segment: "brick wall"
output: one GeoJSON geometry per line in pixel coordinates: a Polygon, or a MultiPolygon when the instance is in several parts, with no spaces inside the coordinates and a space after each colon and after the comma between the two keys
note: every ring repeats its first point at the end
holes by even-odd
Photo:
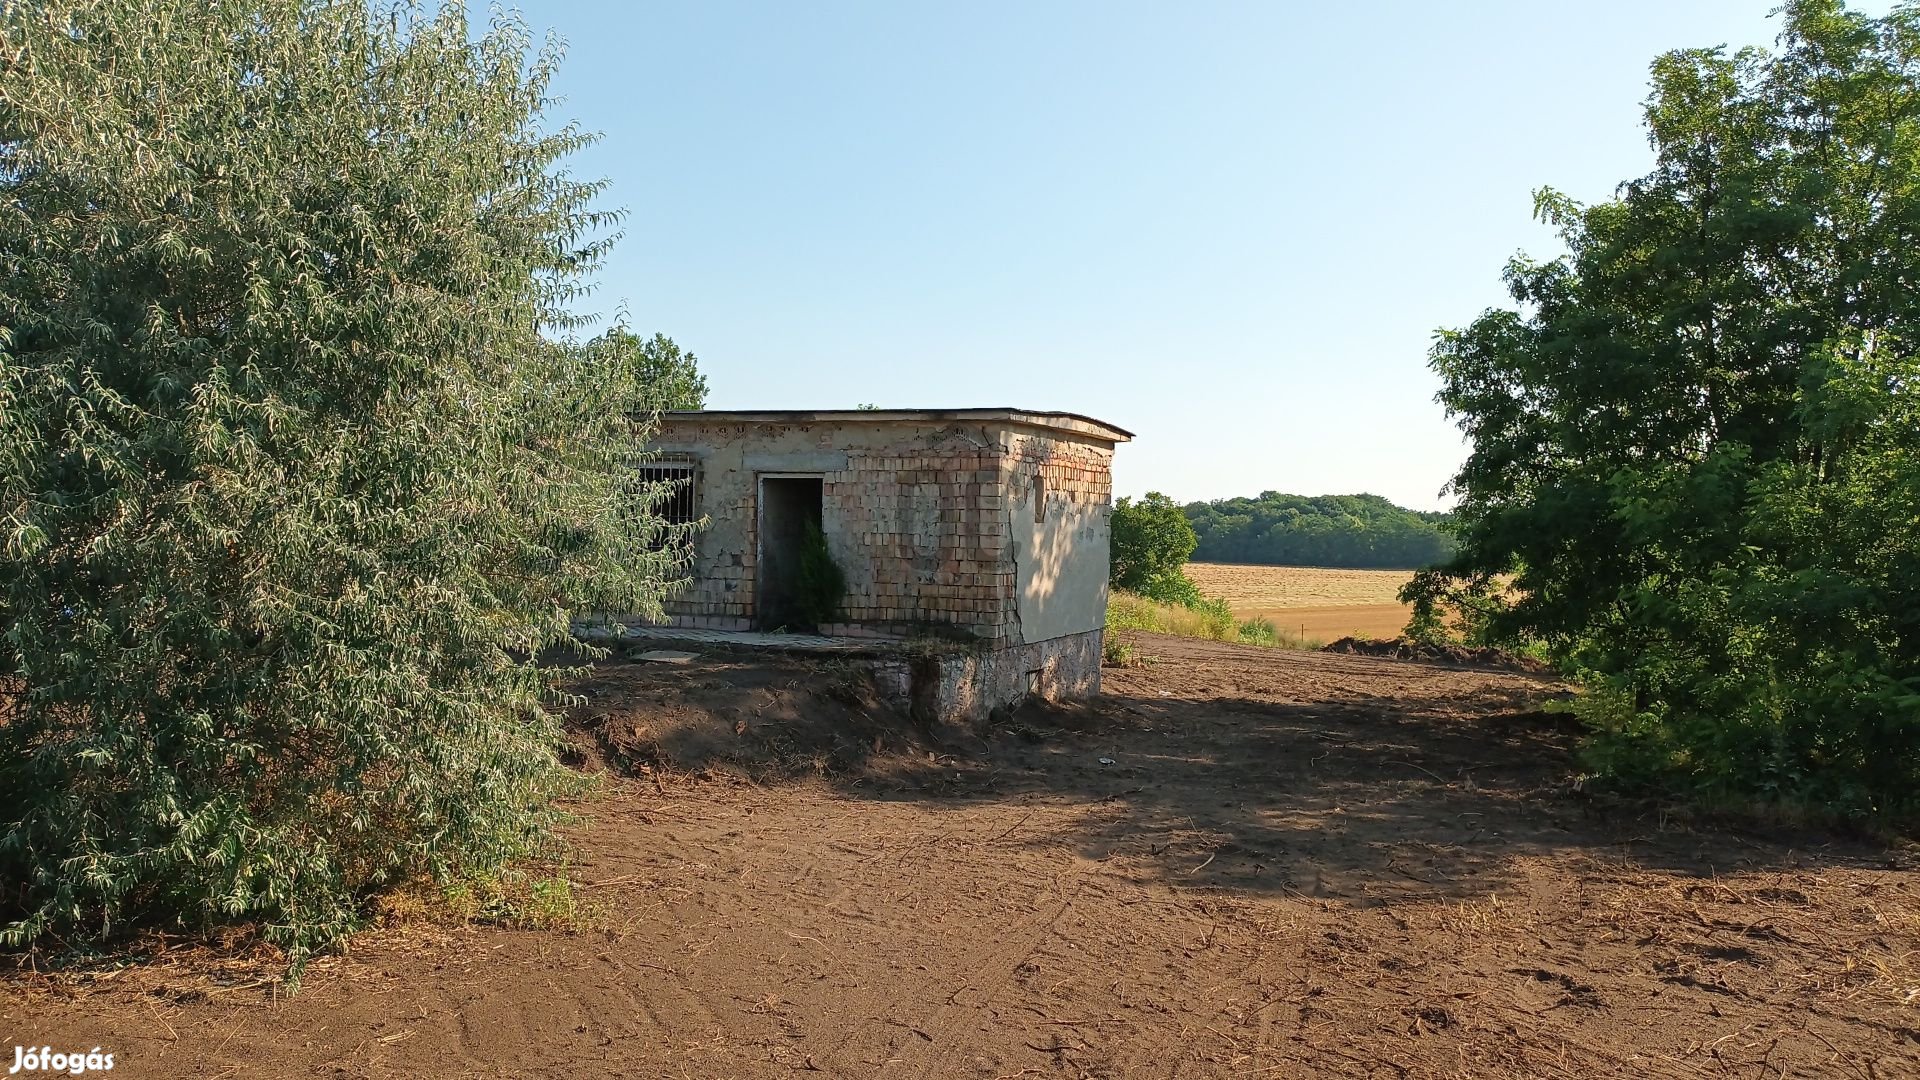
{"type": "Polygon", "coordinates": [[[771,471],[821,476],[824,533],[848,581],[842,622],[820,628],[828,634],[901,636],[939,623],[996,643],[1019,642],[1020,582],[1011,549],[1018,513],[1031,517],[1035,488],[1044,489],[1048,516],[1077,508],[1104,523],[1111,492],[1111,445],[1064,433],[1058,438],[1008,426],[898,423],[667,425],[655,439],[656,448],[694,456],[700,509],[713,523],[699,539],[691,587],[667,604],[678,624],[740,630],[751,626],[757,537],[754,504],[758,475],[771,471]]]}
{"type": "Polygon", "coordinates": [[[988,639],[1001,637],[1010,618],[1015,573],[1006,552],[1009,532],[1002,455],[995,447],[925,448],[912,453],[898,447],[871,454],[851,454],[847,469],[825,474],[824,511],[829,540],[849,582],[843,622],[828,632],[857,633],[863,628],[900,633],[914,624],[946,624],[988,639]]]}

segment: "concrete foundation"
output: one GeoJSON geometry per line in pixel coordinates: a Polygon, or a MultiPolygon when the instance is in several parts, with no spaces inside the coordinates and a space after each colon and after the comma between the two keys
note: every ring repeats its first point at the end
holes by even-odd
{"type": "Polygon", "coordinates": [[[581,624],[574,629],[578,637],[604,643],[670,645],[751,652],[761,650],[841,658],[866,666],[878,696],[890,706],[928,724],[968,726],[985,722],[996,709],[1015,708],[1030,698],[1052,701],[1074,701],[1094,698],[1100,691],[1103,629],[1019,645],[970,649],[928,640],[908,641],[646,625],[636,624],[581,624]]]}
{"type": "Polygon", "coordinates": [[[925,723],[966,726],[983,722],[997,709],[1016,707],[1031,697],[1049,701],[1085,700],[1099,694],[1103,631],[1096,630],[1019,645],[969,652],[884,655],[874,663],[874,682],[883,697],[925,723]]]}

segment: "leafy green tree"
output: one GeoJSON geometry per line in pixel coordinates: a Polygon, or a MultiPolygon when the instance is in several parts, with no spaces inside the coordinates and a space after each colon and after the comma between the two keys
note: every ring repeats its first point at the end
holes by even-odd
{"type": "Polygon", "coordinates": [[[657,333],[651,339],[642,339],[622,326],[615,326],[588,343],[588,347],[607,351],[609,363],[632,366],[630,377],[640,388],[640,411],[644,413],[679,410],[698,410],[704,408],[708,391],[707,380],[699,371],[695,354],[682,350],[672,339],[657,333]]]}
{"type": "Polygon", "coordinates": [[[1159,602],[1193,605],[1202,601],[1196,586],[1182,571],[1198,540],[1181,507],[1161,492],[1152,492],[1136,503],[1129,497],[1119,498],[1112,512],[1110,533],[1111,543],[1110,578],[1112,587],[1144,595],[1159,602]]]}
{"type": "Polygon", "coordinates": [[[1560,229],[1569,253],[1549,263],[1515,259],[1505,275],[1518,309],[1488,312],[1466,328],[1442,333],[1432,353],[1444,403],[1473,441],[1457,479],[1459,554],[1444,570],[1419,576],[1406,593],[1426,619],[1453,600],[1479,609],[1490,640],[1542,642],[1594,687],[1582,706],[1595,727],[1594,764],[1623,779],[1677,780],[1713,797],[1789,800],[1851,815],[1913,814],[1920,794],[1920,372],[1915,361],[1920,299],[1920,14],[1903,6],[1881,20],[1857,15],[1833,0],[1790,0],[1777,52],[1684,49],[1656,60],[1646,117],[1657,164],[1593,207],[1544,191],[1537,211],[1560,229]],[[1492,585],[1511,573],[1510,593],[1492,585]]]}
{"type": "Polygon", "coordinates": [[[462,5],[370,7],[361,0],[43,0],[0,9],[0,619],[0,829],[0,942],[101,941],[130,923],[198,927],[220,919],[254,920],[296,959],[351,928],[366,892],[412,875],[484,872],[541,841],[557,771],[554,673],[529,659],[566,640],[575,611],[654,611],[677,556],[650,543],[664,526],[631,480],[629,412],[654,392],[605,350],[555,342],[577,324],[565,311],[607,246],[595,185],[570,179],[558,164],[589,137],[542,118],[557,57],[510,20],[472,34],[462,5]]]}

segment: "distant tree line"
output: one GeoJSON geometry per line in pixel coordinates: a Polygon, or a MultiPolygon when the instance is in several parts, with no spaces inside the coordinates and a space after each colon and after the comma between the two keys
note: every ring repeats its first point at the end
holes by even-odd
{"type": "Polygon", "coordinates": [[[1268,491],[1255,498],[1237,498],[1187,504],[1184,511],[1199,540],[1192,556],[1197,561],[1355,568],[1417,569],[1443,562],[1453,555],[1452,539],[1444,529],[1446,513],[1413,511],[1371,494],[1305,497],[1268,491]]]}

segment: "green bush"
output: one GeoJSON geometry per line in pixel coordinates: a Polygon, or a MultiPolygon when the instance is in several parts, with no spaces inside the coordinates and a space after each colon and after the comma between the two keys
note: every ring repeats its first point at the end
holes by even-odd
{"type": "Polygon", "coordinates": [[[1222,598],[1205,598],[1186,606],[1200,618],[1205,629],[1205,636],[1217,640],[1236,640],[1238,635],[1238,623],[1228,603],[1222,598]]]}
{"type": "Polygon", "coordinates": [[[1293,643],[1284,639],[1276,624],[1269,619],[1251,619],[1238,622],[1236,629],[1236,640],[1243,644],[1277,647],[1293,643]]]}
{"type": "Polygon", "coordinates": [[[678,554],[648,544],[662,523],[631,482],[631,411],[648,401],[629,356],[552,337],[576,324],[564,310],[604,251],[594,185],[569,179],[559,163],[588,139],[543,117],[556,61],[511,20],[474,35],[458,2],[431,11],[342,0],[159,0],[154,3],[27,3],[0,9],[0,464],[0,668],[18,696],[0,731],[0,943],[101,943],[133,924],[194,930],[221,920],[253,920],[296,961],[355,926],[367,895],[397,881],[482,877],[542,844],[558,768],[557,672],[529,659],[566,640],[576,611],[654,612],[678,554]]]}
{"type": "Polygon", "coordinates": [[[1592,207],[1543,190],[1535,208],[1560,229],[1568,254],[1548,262],[1515,259],[1505,273],[1516,305],[1439,336],[1432,355],[1446,405],[1473,442],[1456,480],[1458,557],[1409,586],[1419,632],[1440,633],[1440,610],[1463,612],[1471,633],[1498,644],[1538,643],[1591,690],[1578,709],[1590,728],[1589,761],[1604,779],[1680,791],[1713,802],[1774,805],[1828,816],[1909,825],[1920,819],[1920,480],[1920,296],[1920,247],[1913,244],[1914,186],[1920,167],[1920,12],[1905,7],[1873,20],[1828,0],[1787,2],[1778,53],[1685,49],[1656,60],[1646,116],[1656,155],[1654,170],[1592,207]]]}
{"type": "Polygon", "coordinates": [[[1205,602],[1195,585],[1182,570],[1198,539],[1181,508],[1165,495],[1154,491],[1137,503],[1125,496],[1118,500],[1112,512],[1110,535],[1110,587],[1150,598],[1161,603],[1192,606],[1205,602]]]}
{"type": "Polygon", "coordinates": [[[793,592],[791,600],[796,617],[805,624],[814,627],[837,620],[843,604],[846,591],[845,574],[832,557],[828,543],[820,526],[809,522],[796,556],[793,592]]]}

